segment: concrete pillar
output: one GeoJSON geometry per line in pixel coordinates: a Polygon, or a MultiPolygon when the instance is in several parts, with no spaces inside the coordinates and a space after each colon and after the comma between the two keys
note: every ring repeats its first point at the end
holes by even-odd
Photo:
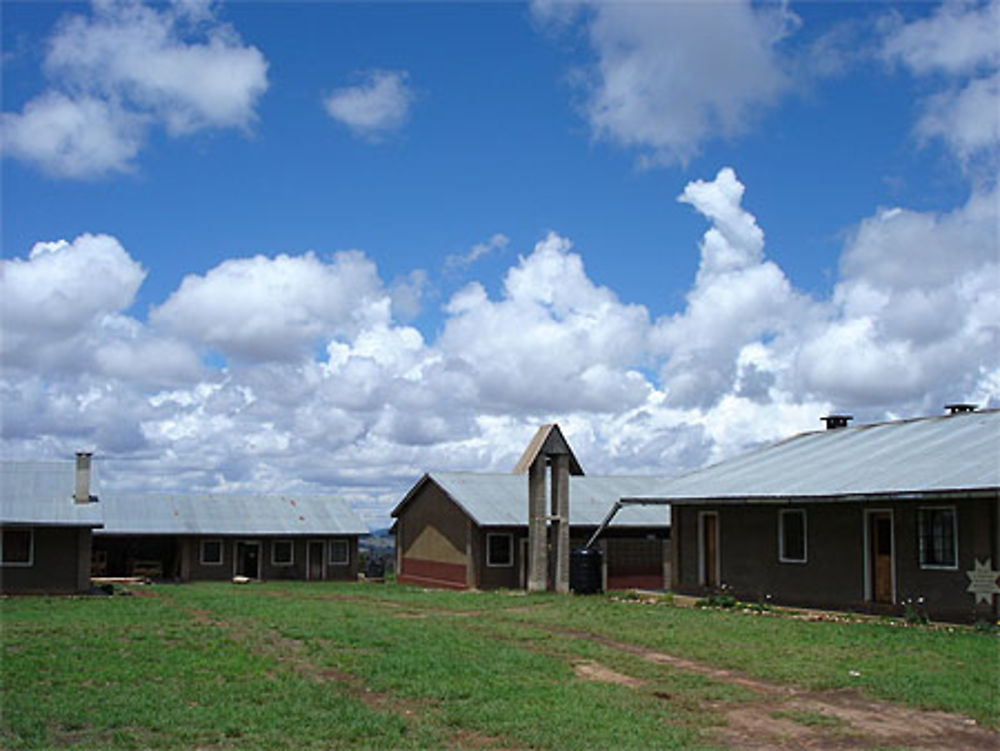
{"type": "Polygon", "coordinates": [[[477,547],[474,538],[475,532],[471,518],[466,518],[466,586],[470,589],[475,589],[478,585],[478,564],[477,547]]]}
{"type": "Polygon", "coordinates": [[[528,530],[529,561],[528,570],[528,591],[543,591],[547,590],[548,569],[547,549],[545,459],[540,453],[529,467],[528,478],[529,491],[528,496],[529,509],[528,530]]]}
{"type": "MultiPolygon", "coordinates": [[[[191,567],[192,559],[199,554],[200,542],[187,537],[180,537],[178,543],[178,577],[180,581],[185,582],[190,580],[191,576],[191,567]]],[[[221,552],[224,560],[224,543],[222,543],[223,547],[221,552]]]]}
{"type": "Polygon", "coordinates": [[[557,593],[569,593],[570,536],[569,531],[569,457],[565,454],[558,454],[551,457],[551,504],[553,521],[552,525],[555,566],[554,581],[554,588],[557,593]]]}

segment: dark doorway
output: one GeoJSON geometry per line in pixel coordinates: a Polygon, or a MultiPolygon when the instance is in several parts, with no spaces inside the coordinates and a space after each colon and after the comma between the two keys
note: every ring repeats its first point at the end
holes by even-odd
{"type": "Polygon", "coordinates": [[[254,579],[260,578],[260,542],[237,542],[235,554],[236,575],[254,579]]]}
{"type": "Polygon", "coordinates": [[[717,588],[719,584],[718,562],[719,558],[718,521],[718,515],[714,512],[705,512],[700,516],[701,526],[701,540],[700,538],[702,582],[705,587],[712,588],[717,588]]]}
{"type": "Polygon", "coordinates": [[[323,580],[324,553],[325,547],[323,541],[311,541],[308,543],[307,570],[307,580],[323,580]]]}
{"type": "Polygon", "coordinates": [[[155,536],[133,537],[102,535],[93,535],[91,566],[91,576],[125,577],[130,576],[143,576],[155,579],[174,578],[179,576],[177,551],[178,543],[176,538],[169,536],[155,536]]]}
{"type": "Polygon", "coordinates": [[[870,581],[872,602],[892,604],[893,600],[892,561],[893,557],[892,522],[892,517],[890,512],[872,512],[869,516],[870,581]]]}

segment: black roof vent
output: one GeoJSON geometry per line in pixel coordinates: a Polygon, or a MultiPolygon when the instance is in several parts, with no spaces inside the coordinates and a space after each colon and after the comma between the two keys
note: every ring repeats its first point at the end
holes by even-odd
{"type": "Polygon", "coordinates": [[[954,403],[945,405],[944,408],[952,415],[963,413],[968,413],[976,411],[978,405],[967,403],[954,403]]]}
{"type": "Polygon", "coordinates": [[[826,430],[832,430],[847,427],[849,421],[853,419],[853,415],[837,414],[830,415],[819,418],[826,423],[826,430]]]}

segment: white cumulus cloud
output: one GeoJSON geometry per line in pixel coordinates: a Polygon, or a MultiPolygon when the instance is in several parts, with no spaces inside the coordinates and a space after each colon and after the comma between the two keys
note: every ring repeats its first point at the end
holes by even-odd
{"type": "Polygon", "coordinates": [[[746,345],[768,338],[784,335],[792,324],[806,315],[807,304],[793,289],[780,268],[763,256],[764,235],[753,216],[742,207],[744,188],[731,168],[723,168],[712,182],[696,181],[689,184],[678,200],[690,204],[713,223],[701,241],[701,260],[694,285],[687,295],[687,306],[684,311],[658,322],[653,338],[654,345],[667,358],[661,374],[669,402],[681,406],[708,406],[732,390],[736,378],[739,354],[746,345]]]}
{"type": "Polygon", "coordinates": [[[596,61],[582,72],[580,80],[585,92],[584,111],[596,136],[640,151],[645,161],[655,163],[686,162],[696,155],[705,141],[739,134],[760,107],[772,104],[790,85],[776,47],[798,21],[781,5],[761,5],[743,1],[719,3],[624,3],[584,2],[567,4],[536,2],[535,13],[543,19],[555,18],[565,23],[568,9],[584,9],[581,14],[596,61]]]}
{"type": "Polygon", "coordinates": [[[21,112],[4,112],[1,130],[5,154],[36,164],[55,176],[76,178],[91,177],[133,168],[133,161],[144,141],[147,127],[158,122],[174,137],[209,128],[248,129],[256,119],[255,106],[267,87],[267,61],[256,47],[245,45],[232,27],[215,19],[206,4],[176,2],[161,9],[133,0],[94,3],[91,14],[64,16],[48,41],[43,65],[52,87],[26,103],[21,112]]]}
{"type": "Polygon", "coordinates": [[[939,138],[947,144],[967,168],[976,171],[984,161],[990,173],[987,178],[994,181],[1000,142],[1000,0],[978,3],[951,0],[942,4],[930,16],[906,23],[896,16],[889,25],[882,51],[885,60],[899,63],[919,77],[937,84],[938,91],[923,98],[921,116],[916,126],[916,133],[923,139],[939,138]]]}
{"type": "Polygon", "coordinates": [[[358,251],[339,252],[327,263],[311,252],[300,256],[279,255],[273,258],[262,256],[227,260],[204,275],[189,275],[163,305],[152,311],[151,318],[154,322],[187,339],[219,350],[228,356],[252,360],[274,360],[295,359],[306,354],[326,337],[355,333],[374,319],[382,320],[389,314],[386,296],[374,264],[358,251]]]}
{"type": "Polygon", "coordinates": [[[450,316],[438,344],[444,355],[468,364],[475,372],[484,404],[517,408],[574,404],[594,410],[612,410],[644,400],[649,388],[644,378],[630,369],[642,361],[649,324],[646,308],[621,303],[610,289],[596,285],[587,276],[580,256],[572,252],[569,240],[552,233],[536,245],[533,252],[506,273],[503,300],[491,301],[480,284],[474,282],[455,294],[445,309],[450,316]]]}
{"type": "Polygon", "coordinates": [[[372,70],[363,74],[361,82],[357,85],[335,89],[323,99],[324,108],[330,117],[348,127],[355,135],[377,141],[388,133],[398,129],[406,122],[415,96],[407,83],[408,73],[403,71],[372,70]]]}
{"type": "Polygon", "coordinates": [[[56,91],[50,91],[29,101],[20,112],[5,112],[0,115],[0,140],[5,155],[38,165],[46,172],[57,177],[84,178],[111,171],[126,172],[134,169],[134,161],[145,137],[147,119],[103,99],[86,96],[75,98],[56,91]]]}
{"type": "Polygon", "coordinates": [[[803,430],[820,428],[819,417],[833,409],[854,412],[859,421],[938,412],[948,400],[1000,405],[1000,282],[996,191],[974,191],[968,202],[944,213],[895,208],[876,210],[848,233],[832,295],[817,300],[796,289],[767,254],[765,233],[748,207],[754,195],[728,167],[711,179],[691,181],[680,196],[708,225],[698,245],[702,259],[682,310],[652,322],[645,307],[624,300],[588,274],[583,256],[566,237],[551,232],[510,265],[497,295],[488,294],[486,281],[468,283],[446,300],[440,332],[431,337],[401,322],[398,300],[369,257],[359,251],[231,259],[186,280],[144,321],[128,314],[146,272],[113,237],[95,235],[36,245],[28,257],[3,262],[4,369],[0,373],[3,449],[12,457],[65,456],[86,445],[106,457],[103,479],[120,487],[195,489],[338,492],[377,521],[427,469],[509,470],[540,422],[559,421],[588,473],[673,474],[803,430]],[[196,354],[209,347],[226,355],[226,366],[203,364],[196,354]]]}

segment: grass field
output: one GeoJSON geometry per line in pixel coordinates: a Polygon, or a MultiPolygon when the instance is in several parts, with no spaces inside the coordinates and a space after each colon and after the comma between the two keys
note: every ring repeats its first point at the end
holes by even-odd
{"type": "MultiPolygon", "coordinates": [[[[905,746],[905,737],[868,735],[845,719],[843,696],[898,703],[902,728],[927,709],[962,714],[942,721],[968,724],[971,734],[998,727],[998,638],[963,628],[902,627],[898,624],[815,622],[791,617],[675,607],[620,598],[427,591],[388,584],[263,583],[244,586],[207,584],[137,587],[134,596],[78,598],[9,598],[2,601],[2,719],[0,745],[6,748],[96,747],[101,748],[512,748],[569,749],[746,747],[735,734],[748,713],[769,723],[765,733],[824,733],[845,747],[905,746]]],[[[989,736],[972,734],[957,747],[974,747],[989,736]]]]}

